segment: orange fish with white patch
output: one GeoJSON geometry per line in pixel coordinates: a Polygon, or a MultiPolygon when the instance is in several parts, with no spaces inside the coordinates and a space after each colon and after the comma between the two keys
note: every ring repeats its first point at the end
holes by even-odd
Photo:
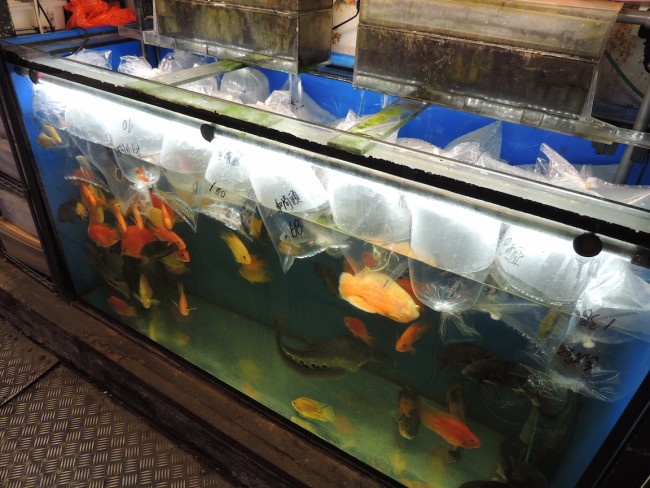
{"type": "Polygon", "coordinates": [[[413,347],[413,343],[420,339],[425,332],[432,327],[423,322],[416,322],[412,324],[405,330],[397,341],[394,349],[399,352],[410,352],[415,353],[415,348],[413,347]]]}
{"type": "Polygon", "coordinates": [[[342,298],[354,306],[367,312],[380,314],[400,323],[408,323],[418,319],[420,315],[419,308],[410,295],[391,278],[386,273],[366,269],[355,275],[343,272],[339,280],[339,293],[342,298]]]}
{"type": "Polygon", "coordinates": [[[137,316],[137,312],[135,308],[127,303],[123,300],[115,296],[110,296],[107,300],[108,303],[118,314],[126,316],[137,316]]]}
{"type": "Polygon", "coordinates": [[[357,318],[351,317],[344,317],[344,322],[347,329],[356,337],[360,339],[367,344],[370,348],[376,348],[378,339],[374,337],[369,334],[364,322],[357,318]]]}
{"type": "Polygon", "coordinates": [[[451,415],[430,407],[420,404],[418,408],[418,413],[422,424],[439,435],[446,440],[449,444],[462,447],[466,449],[472,449],[480,447],[481,443],[477,436],[471,432],[465,423],[451,415]]]}

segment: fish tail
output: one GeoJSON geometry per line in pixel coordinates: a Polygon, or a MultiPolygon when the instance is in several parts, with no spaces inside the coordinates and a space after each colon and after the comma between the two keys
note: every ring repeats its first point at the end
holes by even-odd
{"type": "Polygon", "coordinates": [[[330,406],[326,406],[322,409],[323,417],[325,420],[330,422],[334,422],[336,417],[335,414],[333,407],[330,406]]]}
{"type": "Polygon", "coordinates": [[[379,339],[375,337],[369,335],[369,336],[363,338],[363,340],[366,344],[366,345],[372,349],[376,349],[378,345],[379,339]]]}

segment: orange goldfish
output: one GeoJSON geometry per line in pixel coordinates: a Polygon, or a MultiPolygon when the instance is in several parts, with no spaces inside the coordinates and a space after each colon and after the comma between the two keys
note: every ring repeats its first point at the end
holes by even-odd
{"type": "Polygon", "coordinates": [[[251,283],[265,283],[271,281],[271,278],[268,271],[268,265],[265,261],[258,259],[256,255],[250,255],[251,262],[247,264],[242,264],[239,270],[241,276],[251,283]]]}
{"type": "Polygon", "coordinates": [[[122,254],[133,257],[139,258],[143,257],[141,253],[142,247],[151,242],[155,241],[155,238],[148,229],[134,225],[128,226],[123,235],[122,242],[122,254]]]}
{"type": "Polygon", "coordinates": [[[152,204],[155,208],[160,210],[161,218],[161,222],[166,228],[171,230],[173,226],[173,217],[175,217],[174,211],[166,203],[153,193],[150,193],[152,204]]]}
{"type": "Polygon", "coordinates": [[[415,353],[415,348],[413,347],[413,343],[420,339],[425,332],[432,327],[422,322],[416,322],[412,324],[405,330],[397,341],[395,347],[396,351],[401,352],[410,352],[415,353]]]}
{"type": "Polygon", "coordinates": [[[420,404],[418,411],[422,424],[442,437],[450,444],[468,449],[479,448],[481,444],[477,436],[470,431],[466,424],[455,417],[451,415],[430,407],[420,404]]]}
{"type": "Polygon", "coordinates": [[[196,308],[189,308],[187,299],[184,291],[183,282],[178,282],[179,301],[177,305],[174,301],[174,303],[177,307],[180,314],[185,317],[189,316],[190,311],[196,308]]]}
{"type": "Polygon", "coordinates": [[[301,397],[292,401],[292,406],[300,415],[304,417],[326,422],[329,421],[333,421],[335,418],[334,410],[330,407],[306,397],[301,397]]]}
{"type": "Polygon", "coordinates": [[[251,264],[251,257],[246,247],[239,237],[235,235],[231,230],[225,230],[221,232],[220,236],[226,243],[230,249],[234,257],[236,262],[242,264],[251,264]]]}
{"type": "Polygon", "coordinates": [[[339,286],[339,293],[342,298],[358,308],[367,312],[380,314],[401,323],[407,323],[415,320],[420,316],[419,307],[408,293],[386,274],[378,271],[372,271],[366,268],[355,276],[345,272],[340,275],[339,286]]]}
{"type": "Polygon", "coordinates": [[[175,233],[165,227],[158,227],[151,225],[147,225],[152,234],[159,240],[170,244],[174,244],[180,249],[186,249],[186,245],[182,239],[175,233]]]}
{"type": "Polygon", "coordinates": [[[184,262],[190,262],[190,256],[187,250],[188,249],[178,249],[174,254],[174,255],[179,261],[184,262]]]}
{"type": "Polygon", "coordinates": [[[366,343],[369,347],[374,348],[377,346],[378,339],[374,337],[369,334],[365,325],[364,322],[357,318],[351,317],[344,317],[344,322],[347,329],[356,337],[360,339],[366,343]]]}
{"type": "Polygon", "coordinates": [[[98,245],[106,248],[110,247],[119,241],[119,237],[116,231],[108,226],[104,224],[91,224],[88,228],[87,232],[90,239],[98,245]]]}
{"type": "Polygon", "coordinates": [[[128,304],[123,300],[115,296],[110,296],[107,300],[108,303],[118,314],[126,316],[137,316],[136,309],[132,306],[128,304]]]}
{"type": "Polygon", "coordinates": [[[142,304],[145,309],[150,308],[153,302],[152,298],[153,294],[153,291],[145,275],[141,273],[139,284],[139,292],[138,297],[142,304]]]}

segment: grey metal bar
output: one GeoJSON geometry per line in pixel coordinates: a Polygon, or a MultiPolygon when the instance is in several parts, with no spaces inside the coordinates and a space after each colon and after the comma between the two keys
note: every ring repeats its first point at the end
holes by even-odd
{"type": "Polygon", "coordinates": [[[646,27],[650,27],[650,11],[643,11],[632,9],[621,9],[618,15],[617,22],[631,24],[636,24],[641,25],[646,27]]]}
{"type": "MultiPolygon", "coordinates": [[[[631,155],[635,145],[628,145],[625,150],[622,156],[615,174],[613,182],[616,184],[624,184],[627,180],[631,171],[632,167],[631,155]]],[[[633,130],[644,132],[646,130],[649,122],[650,122],[650,88],[646,92],[640,106],[633,126],[633,130]]]]}

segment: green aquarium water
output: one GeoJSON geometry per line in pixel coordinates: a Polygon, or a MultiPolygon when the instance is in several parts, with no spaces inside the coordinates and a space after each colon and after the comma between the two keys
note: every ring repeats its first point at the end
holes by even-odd
{"type": "MultiPolygon", "coordinates": [[[[419,320],[408,320],[424,327],[422,335],[397,351],[398,339],[410,326],[379,314],[364,312],[339,296],[340,275],[366,269],[380,269],[383,255],[402,263],[406,257],[341,233],[339,245],[307,258],[296,259],[284,273],[280,254],[265,231],[259,214],[254,210],[247,225],[234,232],[222,221],[199,212],[194,233],[188,223],[174,216],[172,230],[182,241],[189,260],[172,259],[179,245],[156,238],[143,246],[141,258],[124,254],[123,238],[105,247],[88,236],[90,216],[57,223],[62,239],[70,239],[83,248],[84,259],[69,255],[72,276],[90,272],[97,275],[80,291],[82,299],[322,439],[408,486],[457,487],[467,482],[495,478],[505,455],[550,478],[571,430],[566,427],[575,422],[577,399],[570,395],[552,418],[545,417],[526,395],[506,386],[479,384],[461,373],[476,345],[480,358],[514,358],[527,344],[521,334],[488,313],[475,310],[458,314],[439,313],[419,303],[419,320]],[[304,368],[297,357],[292,367],[280,351],[285,347],[291,351],[303,351],[316,366],[304,368]],[[242,254],[247,254],[261,274],[245,275],[242,254]],[[341,350],[318,349],[333,338],[343,338],[341,350]],[[337,370],[342,357],[354,364],[332,379],[330,373],[337,370]],[[462,448],[469,437],[478,439],[477,447],[462,448]],[[365,325],[367,334],[352,330],[355,323],[365,325]],[[262,226],[260,232],[243,231],[256,223],[262,226]],[[152,291],[142,291],[143,276],[152,291]],[[348,352],[348,341],[360,346],[348,352]],[[443,422],[436,433],[435,419],[443,422]]],[[[103,225],[109,228],[119,227],[114,215],[105,209],[103,225]]],[[[385,273],[386,279],[402,283],[409,278],[407,269],[398,276],[385,273]]],[[[127,212],[124,218],[128,228],[137,227],[135,216],[127,212]]],[[[236,207],[256,209],[256,202],[247,199],[236,207]]],[[[157,225],[142,212],[144,230],[157,225]]],[[[72,179],[67,182],[75,190],[84,181],[72,179]]],[[[80,188],[79,202],[86,201],[80,188]]],[[[279,248],[291,254],[294,248],[279,248]]],[[[102,192],[107,202],[112,195],[102,192]]]]}

